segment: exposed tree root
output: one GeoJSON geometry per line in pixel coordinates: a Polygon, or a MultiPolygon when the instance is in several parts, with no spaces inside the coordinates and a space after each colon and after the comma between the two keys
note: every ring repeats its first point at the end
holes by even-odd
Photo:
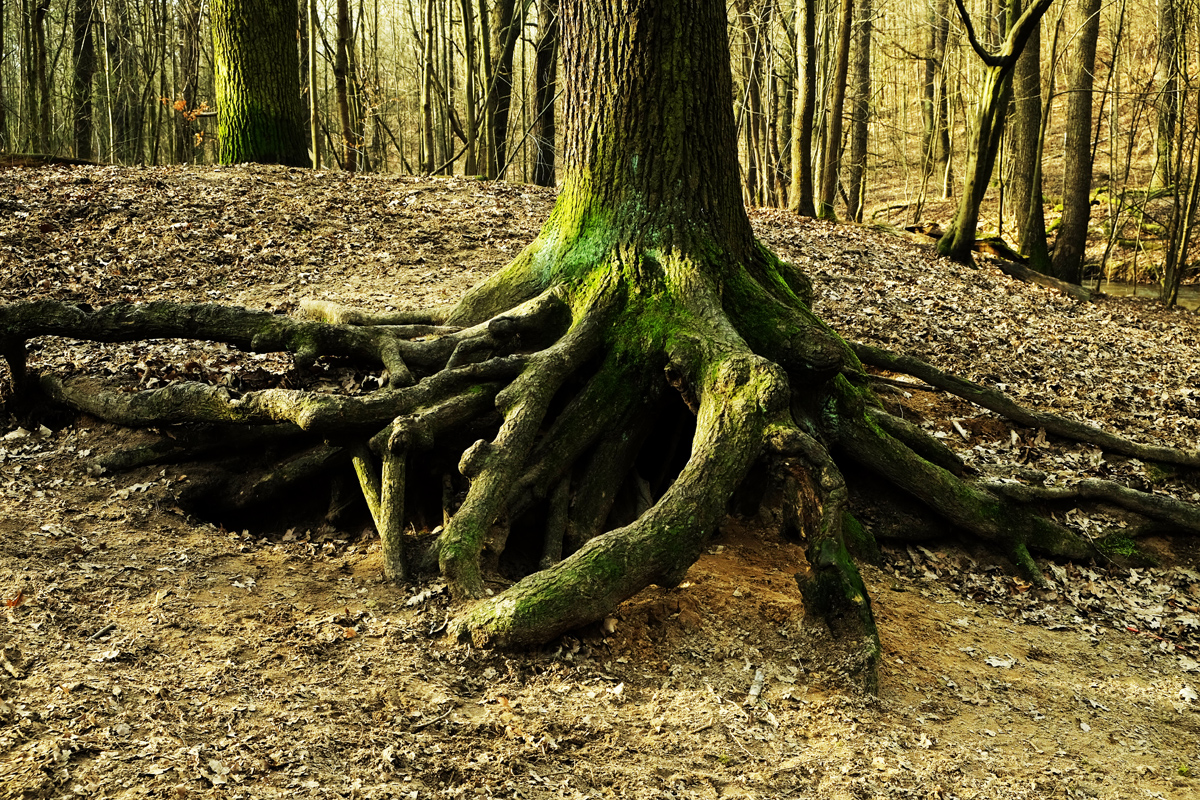
{"type": "Polygon", "coordinates": [[[528,255],[470,294],[457,309],[378,316],[321,304],[306,307],[307,321],[242,309],[160,303],[87,310],[48,302],[0,306],[0,340],[17,383],[98,417],[128,425],[209,424],[205,431],[112,460],[113,467],[220,451],[222,436],[290,444],[276,466],[221,483],[230,509],[262,503],[333,469],[355,474],[381,539],[387,578],[403,581],[416,563],[436,564],[459,598],[474,599],[450,625],[456,635],[496,645],[519,646],[540,642],[609,614],[618,603],[651,583],[672,587],[683,578],[755,462],[764,463],[785,531],[804,540],[808,562],[795,576],[807,611],[860,648],[863,684],[873,687],[880,642],[866,589],[854,561],[877,553],[874,537],[850,513],[848,488],[838,462],[869,473],[914,498],[954,527],[1004,550],[1029,579],[1043,580],[1031,553],[1078,559],[1096,555],[1094,544],[1040,512],[1042,504],[1100,499],[1175,528],[1200,533],[1200,511],[1189,505],[1099,480],[1053,489],[999,481],[971,481],[960,458],[918,428],[884,412],[865,385],[861,362],[911,375],[1024,423],[1140,458],[1193,466],[1200,456],[1130,442],[1089,426],[1022,408],[1004,395],[939,371],[922,362],[857,344],[852,351],[807,310],[804,279],[760,249],[744,262],[695,268],[683,253],[615,250],[580,279],[541,283],[529,272],[536,259],[528,255]],[[87,379],[26,375],[24,341],[45,334],[114,341],[173,336],[226,342],[250,350],[291,351],[299,364],[326,355],[386,366],[393,378],[382,388],[358,397],[279,388],[243,393],[193,382],[128,393],[87,379]],[[432,464],[445,471],[459,452],[458,479],[443,477],[444,529],[429,553],[409,553],[403,532],[427,499],[432,464]],[[520,580],[495,596],[484,599],[489,572],[499,567],[520,580]],[[462,502],[446,500],[466,478],[462,502]],[[696,278],[715,271],[721,284],[696,278]]]}
{"type": "Polygon", "coordinates": [[[1200,467],[1200,453],[1162,446],[1139,444],[1091,425],[1079,422],[1054,414],[1027,409],[1005,394],[940,370],[912,356],[895,354],[866,344],[854,343],[854,352],[863,363],[882,369],[912,375],[933,386],[963,398],[1027,427],[1041,428],[1054,435],[1100,447],[1108,451],[1148,461],[1155,461],[1191,467],[1200,467]]]}

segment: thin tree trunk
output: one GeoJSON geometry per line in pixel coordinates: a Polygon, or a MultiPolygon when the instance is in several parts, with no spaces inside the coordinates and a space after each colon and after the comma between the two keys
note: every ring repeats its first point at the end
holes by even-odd
{"type": "Polygon", "coordinates": [[[816,103],[816,60],[818,56],[816,49],[816,0],[799,0],[796,11],[797,94],[796,109],[793,118],[791,149],[792,183],[791,187],[790,208],[800,215],[812,217],[816,215],[815,209],[812,164],[813,133],[816,103]]]}
{"type": "Polygon", "coordinates": [[[200,27],[201,3],[197,0],[183,0],[177,7],[178,19],[177,23],[179,71],[175,124],[176,148],[176,158],[183,163],[190,163],[195,155],[196,119],[194,115],[197,108],[200,65],[200,27]]]}
{"type": "Polygon", "coordinates": [[[476,52],[476,41],[474,18],[474,11],[472,0],[461,0],[462,21],[464,33],[465,88],[466,100],[466,132],[464,175],[474,175],[478,173],[477,158],[477,147],[478,125],[476,117],[476,88],[478,84],[478,68],[476,52]]]}
{"type": "Polygon", "coordinates": [[[437,152],[434,152],[433,113],[433,0],[426,0],[425,7],[424,41],[421,42],[421,87],[421,172],[431,176],[437,161],[437,152]]]}
{"type": "Polygon", "coordinates": [[[1174,160],[1173,146],[1179,114],[1179,77],[1180,67],[1178,54],[1179,26],[1178,0],[1157,0],[1156,57],[1154,78],[1156,95],[1155,161],[1150,186],[1159,189],[1168,187],[1171,183],[1174,160]]]}
{"type": "Polygon", "coordinates": [[[36,124],[36,149],[41,152],[48,152],[50,148],[51,108],[48,69],[48,55],[46,39],[46,21],[50,8],[50,0],[37,0],[34,12],[34,57],[36,84],[37,109],[36,124]]]}
{"type": "Polygon", "coordinates": [[[316,0],[310,0],[308,18],[308,73],[309,105],[308,109],[309,123],[309,145],[311,162],[313,170],[320,170],[322,165],[320,143],[320,125],[318,87],[318,64],[316,54],[317,9],[316,0]]]}
{"type": "Polygon", "coordinates": [[[929,7],[927,22],[927,37],[923,65],[923,77],[921,89],[922,138],[922,186],[926,187],[930,180],[938,180],[939,194],[944,200],[951,196],[950,149],[948,115],[948,96],[945,79],[945,63],[949,30],[949,0],[934,0],[929,7]]]}
{"type": "MultiPolygon", "coordinates": [[[[7,99],[4,80],[0,80],[0,152],[8,152],[11,147],[11,139],[9,129],[7,99]]],[[[8,11],[8,3],[4,0],[0,0],[0,43],[6,42],[8,33],[7,21],[8,11]]],[[[0,46],[0,75],[3,71],[5,57],[4,48],[0,46]]]]}
{"type": "Polygon", "coordinates": [[[558,0],[539,0],[539,34],[536,48],[535,109],[537,116],[534,128],[536,155],[533,183],[542,186],[555,186],[555,157],[556,135],[555,98],[557,87],[558,39],[558,0]]]}
{"type": "Polygon", "coordinates": [[[1092,155],[1091,142],[1093,74],[1099,31],[1100,0],[1080,0],[1079,9],[1082,24],[1077,42],[1078,48],[1071,77],[1067,114],[1064,165],[1063,215],[1052,263],[1052,276],[1076,284],[1081,283],[1090,215],[1090,197],[1092,170],[1092,155]]]}
{"type": "Polygon", "coordinates": [[[1002,136],[1011,93],[1011,76],[1019,56],[1025,47],[1035,25],[1053,0],[1039,0],[1028,8],[1015,20],[998,52],[988,52],[978,40],[962,0],[956,0],[956,6],[967,31],[972,47],[985,64],[984,82],[972,125],[971,140],[962,194],[953,220],[938,242],[938,253],[958,261],[969,262],[975,241],[980,205],[987,190],[1002,136]]]}
{"type": "Polygon", "coordinates": [[[744,192],[747,204],[754,206],[761,205],[763,201],[761,176],[763,172],[761,140],[762,134],[762,80],[763,64],[759,15],[753,0],[739,0],[737,6],[739,21],[742,32],[742,74],[745,81],[741,105],[746,158],[744,177],[744,192]]]}
{"type": "Polygon", "coordinates": [[[871,87],[870,68],[873,8],[871,0],[858,0],[857,19],[855,27],[855,53],[851,100],[851,122],[847,187],[848,215],[851,220],[861,223],[863,219],[863,206],[865,201],[867,152],[868,146],[871,87]]]}
{"type": "Polygon", "coordinates": [[[489,177],[500,178],[507,162],[507,140],[512,94],[512,61],[516,43],[520,32],[521,15],[517,14],[516,0],[498,0],[493,8],[490,22],[492,63],[488,99],[490,131],[489,136],[489,177]]]}
{"type": "Polygon", "coordinates": [[[848,71],[850,44],[852,35],[854,0],[841,0],[840,25],[836,60],[832,80],[828,130],[825,149],[817,216],[823,219],[836,219],[834,204],[837,193],[842,133],[842,120],[848,71]]]}
{"type": "MultiPolygon", "coordinates": [[[[1019,250],[1029,258],[1031,267],[1040,272],[1049,272],[1049,267],[1041,176],[1043,110],[1042,106],[1041,41],[1039,20],[1032,33],[1014,68],[1013,128],[1011,134],[1013,212],[1019,229],[1019,250]]],[[[1023,9],[1021,0],[1011,0],[1010,15],[1019,16],[1023,9]]]]}
{"type": "Polygon", "coordinates": [[[349,57],[351,30],[348,0],[337,0],[336,37],[335,66],[334,64],[335,87],[342,139],[342,168],[348,172],[355,172],[357,168],[357,155],[358,145],[354,131],[351,112],[348,84],[349,68],[349,57]]]}
{"type": "Polygon", "coordinates": [[[783,151],[780,146],[781,130],[787,131],[789,122],[784,94],[790,94],[790,89],[778,74],[777,67],[773,66],[769,72],[769,106],[767,118],[767,140],[770,169],[768,190],[771,207],[785,207],[787,202],[787,175],[783,158],[783,151]],[[783,116],[783,126],[779,124],[783,116]]]}
{"type": "Polygon", "coordinates": [[[89,161],[94,157],[93,144],[94,131],[93,110],[93,79],[96,68],[96,63],[92,23],[94,11],[94,0],[75,0],[73,27],[74,72],[73,77],[73,128],[75,156],[89,161]]]}

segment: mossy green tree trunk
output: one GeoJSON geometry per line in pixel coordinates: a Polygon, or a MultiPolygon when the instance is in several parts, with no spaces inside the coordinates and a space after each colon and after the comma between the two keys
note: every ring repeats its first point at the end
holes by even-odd
{"type": "Polygon", "coordinates": [[[299,54],[296,39],[298,12],[296,3],[289,0],[214,0],[211,7],[220,162],[226,164],[249,162],[309,166],[299,77],[299,54]]]}
{"type": "Polygon", "coordinates": [[[988,186],[1001,140],[1011,94],[1011,77],[1017,61],[1027,42],[1053,0],[1037,0],[1010,24],[1008,34],[996,53],[989,52],[977,39],[970,17],[961,0],[954,0],[973,48],[987,66],[974,116],[963,188],[955,216],[937,245],[938,252],[955,260],[965,262],[970,261],[979,219],[979,209],[988,186]]]}

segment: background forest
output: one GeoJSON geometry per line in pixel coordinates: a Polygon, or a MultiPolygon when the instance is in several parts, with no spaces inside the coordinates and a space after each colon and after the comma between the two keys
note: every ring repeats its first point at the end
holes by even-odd
{"type": "MultiPolygon", "coordinates": [[[[1197,86],[1196,5],[1192,0],[1053,0],[1041,15],[1019,60],[1003,75],[1003,112],[982,137],[976,131],[996,70],[976,50],[999,53],[1022,3],[876,0],[734,0],[728,10],[743,191],[747,204],[932,230],[949,222],[982,141],[993,146],[977,236],[1001,236],[1029,257],[1034,267],[1078,284],[1084,277],[1160,281],[1168,303],[1187,277],[1196,203],[1197,86]]],[[[552,186],[555,182],[557,23],[557,0],[311,0],[298,7],[299,75],[313,166],[377,172],[480,176],[552,186]]],[[[202,0],[9,0],[0,6],[0,152],[47,154],[122,164],[214,163],[218,160],[212,7],[202,0]]]]}

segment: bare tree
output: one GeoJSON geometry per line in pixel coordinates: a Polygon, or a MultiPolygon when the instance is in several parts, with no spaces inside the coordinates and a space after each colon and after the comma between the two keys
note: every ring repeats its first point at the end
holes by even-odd
{"type": "MultiPolygon", "coordinates": [[[[1048,272],[1050,267],[1047,247],[1042,184],[1043,118],[1041,59],[1041,20],[1035,25],[1014,69],[1013,117],[1011,138],[1013,210],[1020,235],[1020,251],[1028,257],[1033,268],[1040,272],[1048,272]]],[[[1023,10],[1021,0],[1011,0],[1010,14],[1019,15],[1023,10]]]]}
{"type": "Polygon", "coordinates": [[[93,77],[96,70],[95,50],[92,29],[95,6],[93,0],[74,0],[73,37],[74,65],[72,94],[74,150],[77,158],[89,160],[93,158],[94,119],[93,114],[93,77]]]}
{"type": "Polygon", "coordinates": [[[1069,87],[1064,160],[1063,216],[1054,251],[1051,274],[1062,280],[1077,284],[1082,282],[1084,257],[1090,217],[1090,199],[1093,155],[1091,139],[1093,75],[1100,24],[1100,0],[1079,0],[1080,27],[1069,87]]]}
{"type": "Polygon", "coordinates": [[[558,0],[539,0],[539,18],[535,73],[535,114],[534,135],[536,155],[533,183],[543,186],[553,186],[555,182],[555,145],[556,133],[555,100],[557,82],[559,7],[558,0]]]}
{"type": "Polygon", "coordinates": [[[848,74],[849,56],[852,35],[854,0],[841,0],[840,21],[835,65],[831,80],[828,126],[824,153],[819,200],[817,206],[817,217],[824,219],[836,219],[834,204],[837,194],[845,94],[848,74]]]}
{"type": "Polygon", "coordinates": [[[812,165],[812,152],[816,99],[817,50],[816,45],[816,0],[799,0],[796,9],[797,108],[794,114],[791,145],[792,183],[790,195],[790,208],[802,216],[816,216],[812,165]]]}
{"type": "Polygon", "coordinates": [[[867,182],[866,178],[871,90],[871,75],[870,70],[873,8],[871,0],[858,0],[854,42],[854,61],[851,85],[851,126],[849,138],[849,162],[847,166],[847,185],[846,190],[849,218],[856,222],[863,222],[863,207],[867,182]]]}

